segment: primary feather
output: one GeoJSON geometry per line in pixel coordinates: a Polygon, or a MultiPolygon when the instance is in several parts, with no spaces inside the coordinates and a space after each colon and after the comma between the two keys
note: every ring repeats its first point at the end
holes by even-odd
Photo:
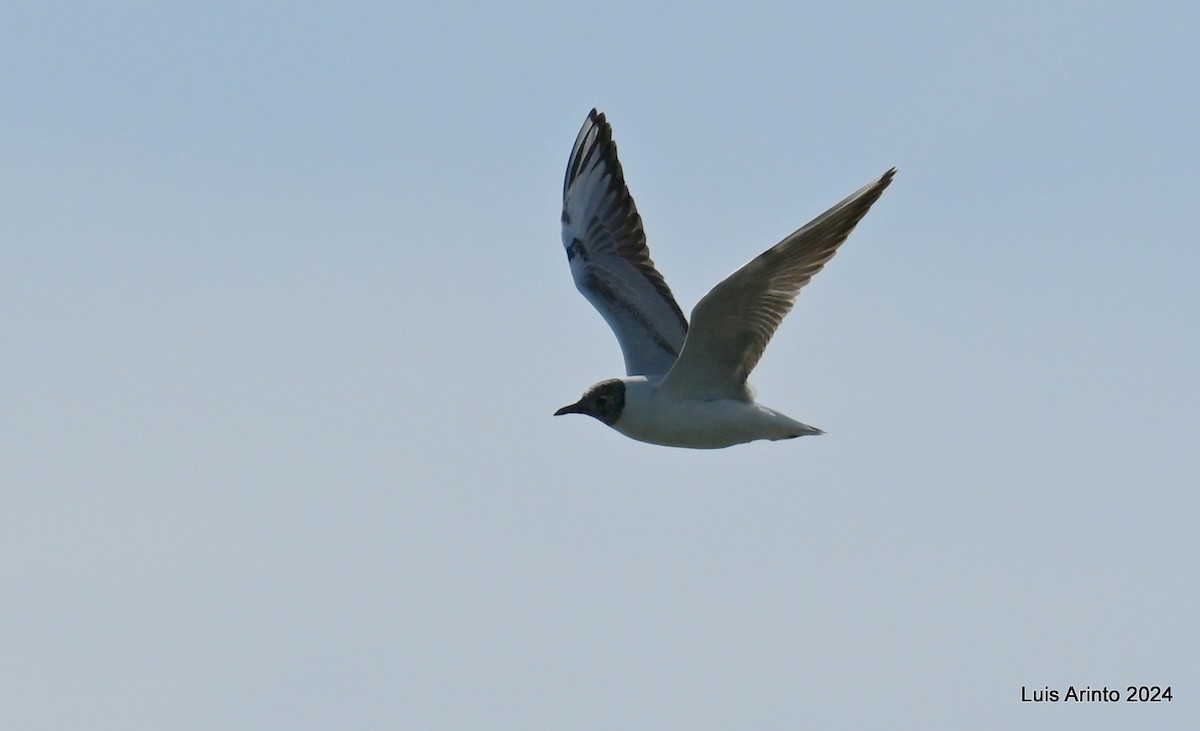
{"type": "Polygon", "coordinates": [[[829,260],[892,180],[895,173],[894,167],[875,181],[862,188],[739,269],[706,294],[692,311],[691,326],[678,359],[661,386],[677,397],[732,398],[751,400],[745,382],[785,315],[791,310],[799,292],[829,260]]]}
{"type": "Polygon", "coordinates": [[[610,127],[604,116],[593,109],[580,132],[570,155],[563,188],[562,238],[577,289],[593,304],[614,331],[623,352],[627,375],[661,376],[667,373],[680,353],[687,331],[687,322],[666,283],[650,258],[640,215],[627,188],[610,127]]]}

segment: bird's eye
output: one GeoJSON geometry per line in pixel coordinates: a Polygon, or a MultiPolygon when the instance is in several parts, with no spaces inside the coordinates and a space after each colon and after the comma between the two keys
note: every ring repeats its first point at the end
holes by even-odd
{"type": "Polygon", "coordinates": [[[597,405],[600,407],[606,407],[609,399],[605,396],[599,396],[597,399],[597,405]]]}

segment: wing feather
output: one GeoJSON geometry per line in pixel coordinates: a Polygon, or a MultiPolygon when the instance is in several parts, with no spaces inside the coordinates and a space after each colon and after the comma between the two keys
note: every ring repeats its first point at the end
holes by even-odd
{"type": "Polygon", "coordinates": [[[628,375],[663,375],[672,367],[684,343],[688,323],[666,283],[650,258],[642,222],[625,182],[611,130],[605,116],[593,109],[580,131],[570,156],[563,187],[562,238],[576,286],[608,322],[621,346],[628,375]]]}
{"type": "Polygon", "coordinates": [[[859,190],[739,269],[711,290],[693,309],[691,326],[679,357],[661,386],[679,397],[706,399],[732,398],[751,400],[746,381],[785,315],[791,310],[799,292],[830,259],[889,184],[897,171],[894,167],[878,179],[859,190]]]}

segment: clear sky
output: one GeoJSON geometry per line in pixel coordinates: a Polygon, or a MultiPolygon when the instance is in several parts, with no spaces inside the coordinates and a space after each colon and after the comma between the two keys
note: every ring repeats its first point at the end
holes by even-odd
{"type": "Polygon", "coordinates": [[[1200,428],[1200,212],[1200,70],[1196,3],[781,3],[770,5],[608,3],[17,3],[0,10],[0,721],[4,729],[942,729],[1194,729],[1200,726],[1200,428]],[[593,105],[608,113],[654,257],[686,311],[726,274],[894,164],[899,176],[783,324],[752,379],[762,401],[829,434],[705,453],[641,445],[583,417],[551,417],[595,381],[622,373],[621,353],[605,324],[573,287],[558,235],[562,173],[576,132],[593,105]],[[1021,703],[1021,690],[1167,685],[1171,703],[1021,703]]]}

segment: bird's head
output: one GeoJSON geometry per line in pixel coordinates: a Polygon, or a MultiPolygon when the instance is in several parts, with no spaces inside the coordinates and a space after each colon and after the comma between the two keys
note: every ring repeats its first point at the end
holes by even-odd
{"type": "Polygon", "coordinates": [[[576,403],[561,408],[555,412],[555,416],[574,413],[591,416],[612,427],[620,417],[625,404],[625,383],[619,379],[609,379],[598,383],[590,387],[576,403]]]}

